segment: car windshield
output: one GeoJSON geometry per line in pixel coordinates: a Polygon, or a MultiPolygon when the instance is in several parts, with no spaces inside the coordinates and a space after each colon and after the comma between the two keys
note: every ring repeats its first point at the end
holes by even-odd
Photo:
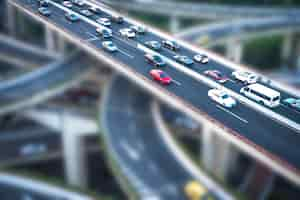
{"type": "Polygon", "coordinates": [[[216,71],[214,71],[215,74],[220,77],[222,76],[220,72],[216,71]]]}
{"type": "Polygon", "coordinates": [[[227,94],[225,94],[223,95],[222,96],[223,99],[228,99],[229,97],[229,95],[227,94]]]}
{"type": "Polygon", "coordinates": [[[300,104],[300,99],[298,99],[294,102],[297,104],[300,104]]]}
{"type": "Polygon", "coordinates": [[[108,43],[107,45],[110,47],[114,47],[113,43],[108,43]]]}
{"type": "Polygon", "coordinates": [[[158,56],[154,55],[156,56],[153,56],[154,60],[158,62],[162,62],[162,58],[158,56]]]}
{"type": "Polygon", "coordinates": [[[161,79],[162,78],[167,78],[168,76],[166,73],[162,72],[160,74],[161,79]]]}

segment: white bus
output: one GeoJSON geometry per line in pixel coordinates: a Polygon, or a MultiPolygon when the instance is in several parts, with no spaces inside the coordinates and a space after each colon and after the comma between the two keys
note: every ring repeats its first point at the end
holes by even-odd
{"type": "Polygon", "coordinates": [[[241,88],[240,93],[243,94],[249,98],[253,99],[258,102],[264,105],[271,107],[275,107],[279,105],[280,103],[280,94],[279,92],[264,86],[260,84],[256,83],[256,84],[249,85],[245,87],[241,88]]]}

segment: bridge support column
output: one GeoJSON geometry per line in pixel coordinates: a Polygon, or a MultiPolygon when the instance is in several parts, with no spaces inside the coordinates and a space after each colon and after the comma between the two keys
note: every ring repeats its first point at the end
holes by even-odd
{"type": "Polygon", "coordinates": [[[170,23],[169,21],[170,26],[169,29],[171,32],[172,33],[177,33],[179,31],[180,27],[180,22],[177,16],[173,15],[170,17],[170,23]]]}
{"type": "Polygon", "coordinates": [[[85,156],[83,137],[79,134],[74,125],[74,121],[69,117],[65,117],[64,112],[62,115],[62,137],[64,156],[64,162],[65,172],[67,179],[68,184],[77,187],[83,188],[87,187],[87,168],[85,164],[86,163],[85,156]]]}
{"type": "Polygon", "coordinates": [[[243,45],[240,39],[230,39],[227,41],[226,48],[226,57],[231,60],[237,63],[240,63],[242,59],[243,55],[243,45]]]}
{"type": "Polygon", "coordinates": [[[202,132],[202,143],[201,148],[202,146],[201,152],[201,156],[204,166],[206,169],[207,170],[211,170],[213,166],[213,161],[214,157],[213,152],[213,135],[211,126],[212,125],[203,123],[202,132]]]}
{"type": "Polygon", "coordinates": [[[272,171],[259,163],[256,163],[256,165],[253,172],[249,178],[247,185],[244,186],[243,192],[245,192],[250,199],[255,199],[262,200],[267,199],[267,198],[271,192],[274,184],[275,176],[272,171]]]}
{"type": "Polygon", "coordinates": [[[54,30],[53,32],[50,28],[46,27],[45,28],[45,41],[46,49],[49,51],[55,52],[56,47],[55,42],[55,35],[54,30]]]}
{"type": "Polygon", "coordinates": [[[230,168],[237,159],[237,153],[235,149],[233,147],[231,143],[227,141],[220,137],[221,136],[216,135],[214,146],[215,150],[215,157],[214,162],[216,175],[220,178],[224,180],[227,178],[230,168]]]}
{"type": "Polygon", "coordinates": [[[294,34],[290,32],[288,32],[285,36],[283,41],[282,52],[281,51],[282,66],[286,67],[291,69],[300,70],[299,58],[300,56],[300,34],[294,34]]]}
{"type": "Polygon", "coordinates": [[[66,48],[66,42],[64,38],[60,35],[58,35],[58,41],[57,39],[58,43],[58,51],[63,54],[65,54],[67,49],[66,48]]]}
{"type": "Polygon", "coordinates": [[[16,11],[15,7],[10,4],[6,1],[6,18],[8,33],[12,36],[16,36],[16,11]]]}
{"type": "Polygon", "coordinates": [[[209,123],[203,123],[202,136],[202,147],[201,154],[202,160],[206,169],[207,170],[213,173],[218,177],[224,180],[226,179],[230,168],[237,158],[238,155],[231,143],[228,142],[213,132],[216,131],[213,126],[208,124],[209,123]]]}

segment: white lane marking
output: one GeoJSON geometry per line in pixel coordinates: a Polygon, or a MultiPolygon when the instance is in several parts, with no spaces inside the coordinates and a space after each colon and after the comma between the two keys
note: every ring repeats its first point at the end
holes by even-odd
{"type": "Polygon", "coordinates": [[[131,147],[129,146],[127,142],[123,141],[122,140],[121,145],[123,148],[128,154],[128,156],[134,160],[139,160],[140,156],[137,151],[136,151],[131,147]]]}
{"type": "Polygon", "coordinates": [[[282,103],[280,103],[280,105],[288,109],[289,110],[290,110],[298,114],[300,114],[300,112],[282,103]]]}
{"type": "Polygon", "coordinates": [[[118,51],[123,54],[131,58],[132,60],[134,57],[134,56],[119,48],[118,47],[118,51]]]}
{"type": "Polygon", "coordinates": [[[89,32],[87,32],[85,33],[91,37],[85,40],[86,41],[93,41],[100,40],[100,38],[93,34],[89,32]]]}
{"type": "MultiPolygon", "coordinates": [[[[228,88],[225,90],[241,102],[247,105],[253,109],[262,113],[276,121],[286,126],[286,127],[294,129],[296,132],[300,132],[300,124],[299,124],[292,120],[260,105],[242,96],[228,88]]],[[[200,74],[185,67],[183,65],[175,64],[174,65],[175,61],[171,60],[172,59],[167,58],[173,65],[177,69],[201,82],[205,83],[211,87],[218,88],[221,86],[218,83],[208,80],[200,74]]],[[[77,15],[86,22],[91,24],[97,27],[105,27],[74,11],[60,5],[50,0],[49,1],[51,4],[65,11],[73,13],[77,15]]],[[[218,61],[230,67],[232,63],[224,59],[213,54],[207,52],[206,54],[218,61]]],[[[159,31],[152,29],[152,32],[164,38],[169,38],[171,37],[159,31]]],[[[182,41],[179,41],[180,44],[185,47],[193,50],[198,52],[198,49],[196,49],[192,46],[182,41]]],[[[137,47],[143,50],[148,49],[144,52],[150,51],[154,52],[148,48],[147,48],[139,43],[137,43],[137,47]]],[[[140,24],[133,20],[128,18],[127,21],[134,24],[140,24]]],[[[89,3],[98,7],[100,7],[93,3],[89,3]]],[[[156,52],[154,53],[163,56],[156,52]]],[[[109,11],[105,10],[108,12],[113,12],[109,11]]]]}
{"type": "Polygon", "coordinates": [[[197,81],[201,82],[208,86],[212,88],[219,88],[224,90],[231,96],[232,96],[242,104],[243,104],[252,109],[263,114],[270,119],[279,123],[286,126],[287,128],[292,129],[298,133],[299,131],[300,133],[300,124],[297,123],[292,120],[277,113],[265,107],[258,104],[252,100],[245,97],[236,92],[229,88],[224,87],[223,85],[219,83],[214,81],[209,78],[186,67],[159,53],[152,50],[145,46],[141,44],[138,44],[138,48],[148,53],[161,56],[167,62],[171,65],[169,66],[172,67],[185,74],[197,81]]]}
{"type": "Polygon", "coordinates": [[[115,35],[111,36],[114,38],[115,38],[115,39],[125,43],[130,46],[136,49],[137,47],[137,46],[134,42],[130,42],[130,40],[128,39],[123,39],[122,37],[118,37],[115,35]]]}
{"type": "Polygon", "coordinates": [[[227,80],[233,83],[235,83],[237,82],[231,79],[229,79],[227,80]]]}
{"type": "Polygon", "coordinates": [[[234,113],[219,105],[216,105],[216,107],[228,113],[241,121],[245,123],[248,123],[248,121],[246,120],[234,113]]]}
{"type": "Polygon", "coordinates": [[[181,84],[179,81],[172,79],[172,83],[173,81],[176,85],[180,86],[181,84]]]}

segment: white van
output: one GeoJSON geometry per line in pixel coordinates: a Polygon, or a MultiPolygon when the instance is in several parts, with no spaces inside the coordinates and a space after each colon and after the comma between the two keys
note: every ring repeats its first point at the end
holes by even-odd
{"type": "Polygon", "coordinates": [[[264,105],[271,107],[275,107],[279,105],[280,103],[280,94],[279,92],[264,86],[256,83],[256,84],[249,85],[245,87],[241,88],[240,93],[264,105]]]}

